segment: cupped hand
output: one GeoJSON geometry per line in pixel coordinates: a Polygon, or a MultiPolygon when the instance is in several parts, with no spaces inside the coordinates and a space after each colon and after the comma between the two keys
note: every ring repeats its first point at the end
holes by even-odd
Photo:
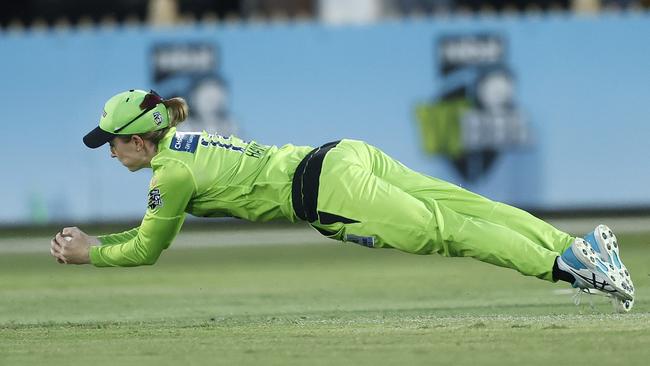
{"type": "Polygon", "coordinates": [[[52,256],[56,258],[58,263],[73,264],[85,264],[90,263],[90,259],[89,254],[90,246],[98,242],[97,238],[88,235],[76,227],[66,227],[61,232],[57,233],[51,241],[51,245],[50,252],[52,256]]]}

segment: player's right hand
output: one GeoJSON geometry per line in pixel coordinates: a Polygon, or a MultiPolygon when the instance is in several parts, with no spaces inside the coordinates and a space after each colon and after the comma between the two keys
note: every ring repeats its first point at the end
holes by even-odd
{"type": "Polygon", "coordinates": [[[58,263],[65,264],[85,264],[90,263],[89,252],[90,246],[97,243],[98,241],[96,237],[92,237],[75,227],[66,227],[61,232],[57,233],[51,241],[51,246],[50,251],[52,256],[56,258],[58,263]]]}

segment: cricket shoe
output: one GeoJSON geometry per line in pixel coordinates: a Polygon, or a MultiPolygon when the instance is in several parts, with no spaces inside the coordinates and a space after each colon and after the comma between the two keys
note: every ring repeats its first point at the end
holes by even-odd
{"type": "Polygon", "coordinates": [[[599,255],[601,260],[607,263],[610,270],[618,274],[617,279],[622,279],[620,285],[629,294],[631,298],[621,299],[622,304],[620,304],[623,310],[628,311],[632,308],[633,304],[634,290],[634,286],[632,282],[630,273],[622,262],[620,255],[619,247],[617,239],[615,235],[609,227],[601,224],[596,227],[593,232],[587,234],[584,238],[599,255]]]}
{"type": "Polygon", "coordinates": [[[586,241],[581,238],[576,238],[572,244],[557,260],[558,268],[573,275],[575,281],[572,286],[578,288],[583,292],[594,294],[598,292],[606,294],[620,304],[614,304],[617,311],[628,311],[632,308],[634,291],[632,286],[627,284],[625,278],[621,277],[618,271],[606,261],[601,258],[600,253],[586,241]]]}

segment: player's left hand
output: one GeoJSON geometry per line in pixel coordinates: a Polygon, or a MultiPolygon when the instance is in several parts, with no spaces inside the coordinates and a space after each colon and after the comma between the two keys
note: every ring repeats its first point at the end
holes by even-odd
{"type": "Polygon", "coordinates": [[[51,240],[51,247],[50,251],[52,256],[56,258],[58,263],[73,264],[86,264],[90,263],[89,253],[90,245],[90,237],[78,228],[74,227],[66,227],[51,240]]]}

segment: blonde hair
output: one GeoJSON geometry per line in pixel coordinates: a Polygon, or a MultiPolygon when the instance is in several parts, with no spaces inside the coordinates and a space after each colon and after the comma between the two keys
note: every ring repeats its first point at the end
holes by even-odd
{"type": "MultiPolygon", "coordinates": [[[[173,97],[175,98],[166,99],[162,101],[166,108],[168,113],[170,123],[168,127],[158,130],[140,134],[134,134],[140,136],[143,140],[147,140],[156,145],[163,139],[171,127],[176,127],[186,119],[189,112],[189,108],[187,103],[182,97],[173,97]]],[[[121,135],[120,138],[124,141],[129,141],[133,135],[121,135]]]]}
{"type": "Polygon", "coordinates": [[[163,100],[163,103],[167,109],[170,121],[170,127],[176,127],[180,123],[184,121],[188,117],[189,108],[186,102],[183,98],[178,97],[174,97],[174,98],[163,100]]]}

